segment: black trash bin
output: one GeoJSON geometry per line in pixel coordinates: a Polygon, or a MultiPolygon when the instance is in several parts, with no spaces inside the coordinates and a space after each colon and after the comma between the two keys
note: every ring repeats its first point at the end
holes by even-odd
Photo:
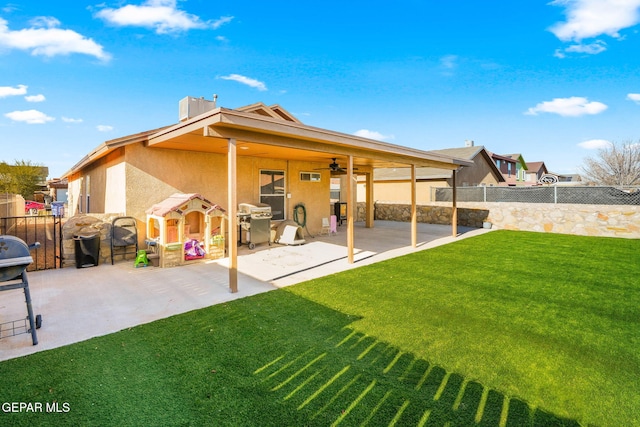
{"type": "Polygon", "coordinates": [[[98,265],[100,246],[100,237],[99,233],[94,235],[80,235],[74,236],[75,244],[75,254],[76,268],[90,267],[98,265]]]}

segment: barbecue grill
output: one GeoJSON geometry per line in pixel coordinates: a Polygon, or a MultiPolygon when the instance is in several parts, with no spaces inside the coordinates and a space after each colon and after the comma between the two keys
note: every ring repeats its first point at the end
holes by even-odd
{"type": "MultiPolygon", "coordinates": [[[[247,243],[250,249],[254,249],[256,243],[270,243],[270,236],[272,212],[269,205],[263,204],[255,205],[246,203],[239,204],[238,214],[240,230],[245,230],[248,234],[247,243]]],[[[240,239],[239,243],[242,243],[241,232],[239,233],[240,239]]]]}
{"type": "Polygon", "coordinates": [[[0,291],[5,291],[19,289],[23,289],[24,291],[28,315],[26,319],[15,321],[11,321],[0,324],[0,339],[4,336],[12,336],[21,333],[31,333],[33,345],[37,345],[38,341],[36,331],[41,325],[41,316],[37,315],[34,319],[27,276],[26,269],[33,261],[30,250],[39,247],[39,242],[29,246],[22,240],[13,236],[4,235],[0,237],[0,283],[8,282],[10,283],[0,285],[0,291]],[[22,328],[25,332],[15,332],[20,330],[20,324],[24,325],[22,328]],[[29,327],[25,326],[27,321],[29,322],[29,327]]]}

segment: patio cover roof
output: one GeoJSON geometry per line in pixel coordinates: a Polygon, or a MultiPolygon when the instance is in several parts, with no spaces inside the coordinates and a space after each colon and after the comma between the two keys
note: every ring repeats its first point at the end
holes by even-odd
{"type": "Polygon", "coordinates": [[[177,124],[105,141],[85,156],[62,176],[68,177],[119,147],[134,143],[143,143],[149,147],[227,154],[227,145],[230,138],[234,138],[239,149],[237,155],[243,156],[324,162],[336,158],[338,163],[345,164],[348,155],[353,156],[354,168],[369,171],[373,168],[407,167],[411,165],[418,167],[428,167],[450,171],[465,166],[473,166],[472,162],[460,156],[420,150],[305,125],[277,105],[268,107],[263,102],[236,109],[218,108],[177,124]]]}
{"type": "Polygon", "coordinates": [[[188,120],[160,130],[148,137],[148,146],[223,154],[227,154],[227,143],[230,138],[236,139],[239,156],[249,156],[293,160],[318,161],[329,161],[333,158],[337,158],[339,163],[344,163],[349,155],[353,156],[354,167],[363,168],[398,167],[412,165],[419,167],[433,167],[450,170],[455,170],[462,166],[469,166],[473,163],[464,159],[387,143],[351,135],[305,125],[296,119],[290,120],[283,117],[282,108],[278,106],[268,107],[258,102],[253,110],[217,108],[188,120]],[[279,117],[258,113],[267,110],[277,109],[279,117]]]}

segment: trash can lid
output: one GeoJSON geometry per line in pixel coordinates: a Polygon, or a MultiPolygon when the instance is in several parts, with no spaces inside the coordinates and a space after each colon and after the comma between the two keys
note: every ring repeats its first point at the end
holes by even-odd
{"type": "Polygon", "coordinates": [[[73,238],[77,240],[87,239],[91,239],[97,237],[99,233],[97,232],[95,233],[88,233],[84,234],[74,235],[73,238]]]}

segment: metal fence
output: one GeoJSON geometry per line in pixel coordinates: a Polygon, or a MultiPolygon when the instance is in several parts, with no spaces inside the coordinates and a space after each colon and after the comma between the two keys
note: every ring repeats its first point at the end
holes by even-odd
{"type": "MultiPolygon", "coordinates": [[[[533,203],[568,204],[626,205],[640,205],[640,189],[622,190],[612,187],[580,187],[546,186],[524,187],[492,187],[481,186],[477,187],[457,187],[457,202],[510,202],[533,203]]],[[[453,193],[452,188],[434,188],[434,193],[431,200],[451,202],[453,193]]]]}
{"type": "Polygon", "coordinates": [[[62,264],[61,247],[62,249],[62,218],[58,216],[48,215],[39,215],[35,216],[22,216],[0,217],[0,235],[11,235],[19,238],[29,245],[39,241],[40,247],[32,251],[33,263],[27,267],[27,271],[61,268],[62,264]]]}

